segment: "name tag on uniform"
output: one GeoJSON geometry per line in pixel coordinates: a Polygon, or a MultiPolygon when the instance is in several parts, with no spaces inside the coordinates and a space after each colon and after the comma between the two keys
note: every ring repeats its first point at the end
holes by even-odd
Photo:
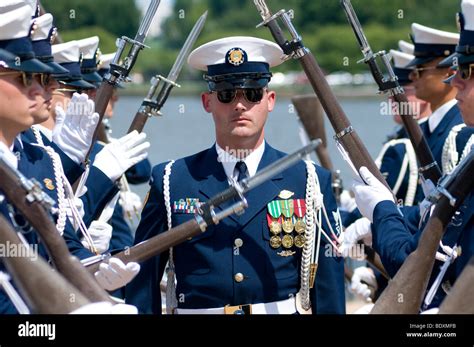
{"type": "Polygon", "coordinates": [[[172,212],[178,214],[194,214],[199,211],[198,210],[200,203],[198,198],[183,198],[173,202],[172,207],[172,212]]]}

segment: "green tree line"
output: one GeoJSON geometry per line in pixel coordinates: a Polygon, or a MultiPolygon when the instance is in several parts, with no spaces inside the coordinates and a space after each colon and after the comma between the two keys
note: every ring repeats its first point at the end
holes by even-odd
{"type": "MultiPolygon", "coordinates": [[[[162,25],[162,35],[146,42],[151,48],[141,53],[135,69],[148,77],[157,73],[166,74],[169,70],[186,37],[197,19],[205,10],[209,11],[205,27],[198,41],[197,45],[210,40],[232,35],[250,35],[273,40],[267,28],[255,28],[261,19],[252,0],[238,1],[206,0],[175,0],[172,13],[162,25]]],[[[338,0],[266,0],[273,13],[283,8],[293,11],[293,23],[302,37],[305,44],[313,53],[322,67],[326,72],[341,71],[358,72],[367,71],[367,67],[356,63],[361,57],[361,53],[343,10],[338,0]]],[[[369,41],[374,51],[385,49],[396,48],[398,40],[403,39],[409,41],[410,26],[413,22],[456,33],[455,13],[460,10],[460,0],[353,0],[352,2],[369,41]]],[[[98,34],[101,39],[101,49],[103,53],[113,52],[116,38],[123,35],[133,37],[139,25],[140,13],[133,0],[70,0],[66,1],[42,0],[43,7],[55,16],[55,21],[64,40],[78,39],[98,34]]],[[[296,61],[289,61],[279,67],[278,71],[301,70],[296,61]]],[[[185,68],[183,78],[199,77],[200,73],[185,68]]]]}

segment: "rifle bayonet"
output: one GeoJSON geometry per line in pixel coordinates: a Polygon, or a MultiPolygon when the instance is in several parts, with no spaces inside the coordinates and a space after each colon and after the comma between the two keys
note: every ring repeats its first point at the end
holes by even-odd
{"type": "Polygon", "coordinates": [[[185,61],[196,41],[204,26],[207,16],[207,11],[198,19],[186,40],[167,77],[166,78],[160,75],[152,76],[150,88],[137,113],[128,131],[128,133],[134,130],[141,132],[146,122],[147,118],[154,116],[159,116],[163,115],[160,111],[167,99],[173,87],[180,87],[180,85],[176,83],[176,81],[184,65],[185,61]],[[157,95],[155,95],[161,82],[163,83],[157,95]]]}

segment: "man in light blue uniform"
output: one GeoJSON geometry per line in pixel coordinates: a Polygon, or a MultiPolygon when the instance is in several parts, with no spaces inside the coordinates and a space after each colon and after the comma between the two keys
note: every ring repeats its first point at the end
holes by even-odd
{"type": "MultiPolygon", "coordinates": [[[[322,237],[318,249],[307,257],[302,257],[302,248],[306,244],[301,234],[307,226],[314,236],[308,214],[315,210],[306,211],[305,198],[309,199],[320,187],[328,219],[323,218],[323,228],[327,235],[337,236],[340,226],[335,220],[339,220],[336,203],[331,188],[331,176],[328,171],[318,166],[314,174],[315,164],[301,162],[246,194],[249,206],[241,216],[232,216],[209,228],[204,233],[173,248],[171,252],[166,252],[143,263],[141,273],[126,289],[126,301],[146,313],[161,313],[160,283],[166,262],[170,260],[170,268],[176,272],[176,307],[171,307],[177,314],[270,313],[291,314],[304,311],[296,308],[301,298],[310,300],[309,308],[313,314],[345,313],[343,260],[334,253],[326,238],[322,237]],[[313,288],[301,286],[301,264],[318,263],[317,272],[313,288]],[[310,191],[306,190],[307,175],[319,178],[319,187],[310,191]]],[[[285,155],[265,142],[263,129],[268,115],[275,105],[275,93],[267,88],[271,75],[269,68],[281,63],[282,50],[272,42],[250,37],[229,37],[204,44],[191,53],[188,60],[191,66],[206,72],[209,91],[202,94],[202,102],[206,111],[212,114],[215,123],[216,143],[210,148],[194,155],[154,167],[149,194],[136,235],[135,244],[192,219],[199,203],[228,188],[230,181],[252,175],[285,155]]],[[[175,281],[168,278],[168,285],[175,281]]]]}

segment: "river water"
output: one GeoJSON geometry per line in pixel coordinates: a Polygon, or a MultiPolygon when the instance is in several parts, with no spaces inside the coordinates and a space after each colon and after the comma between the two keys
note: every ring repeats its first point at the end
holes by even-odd
{"type": "MultiPolygon", "coordinates": [[[[212,116],[203,110],[199,95],[194,96],[178,97],[170,96],[162,110],[163,116],[150,119],[144,127],[151,145],[149,156],[152,165],[196,153],[213,145],[215,136],[212,116]]],[[[380,115],[382,98],[340,98],[339,102],[373,158],[377,155],[386,137],[395,127],[391,117],[380,115]]],[[[302,146],[299,134],[300,129],[298,120],[290,99],[285,97],[279,97],[275,108],[269,117],[265,130],[267,142],[277,149],[287,152],[292,152],[302,146]]],[[[112,136],[119,137],[125,134],[136,112],[142,101],[142,97],[126,96],[121,96],[116,105],[115,114],[111,121],[113,131],[112,136]]],[[[335,168],[341,170],[342,177],[346,188],[350,186],[352,178],[349,166],[345,163],[336,147],[333,139],[334,131],[326,118],[326,132],[328,140],[328,149],[335,168]]],[[[148,189],[148,184],[142,184],[132,189],[143,197],[148,189]]],[[[318,160],[313,154],[313,160],[318,160]]]]}

